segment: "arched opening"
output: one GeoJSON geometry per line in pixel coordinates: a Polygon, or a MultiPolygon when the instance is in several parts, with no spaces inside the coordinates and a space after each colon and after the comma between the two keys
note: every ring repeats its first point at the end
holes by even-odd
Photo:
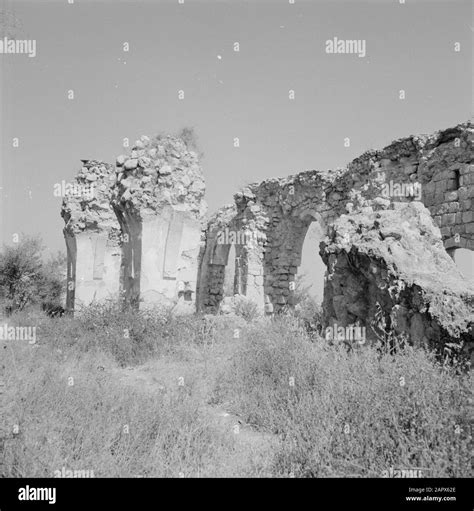
{"type": "Polygon", "coordinates": [[[295,310],[298,315],[304,322],[308,331],[321,334],[323,325],[323,314],[322,305],[324,293],[324,286],[326,267],[319,253],[319,246],[325,235],[325,229],[319,220],[315,220],[309,226],[303,242],[301,253],[301,263],[298,269],[295,282],[295,310]]]}
{"type": "Polygon", "coordinates": [[[227,264],[225,267],[224,281],[223,290],[223,297],[232,297],[237,292],[235,288],[236,286],[235,280],[236,276],[235,272],[236,268],[236,253],[235,244],[231,244],[229,250],[227,258],[227,264]]]}
{"type": "Polygon", "coordinates": [[[300,286],[302,290],[306,290],[306,293],[320,305],[323,299],[324,281],[326,267],[322,259],[319,254],[319,244],[325,238],[325,233],[320,223],[315,221],[310,224],[303,244],[301,260],[301,264],[298,270],[297,279],[297,286],[300,286]]]}
{"type": "Polygon", "coordinates": [[[458,169],[457,168],[454,172],[454,189],[457,190],[460,188],[460,170],[458,169]]]}
{"type": "Polygon", "coordinates": [[[474,252],[468,249],[462,248],[456,248],[450,250],[448,252],[456,264],[456,265],[466,280],[474,284],[474,252]]]}
{"type": "Polygon", "coordinates": [[[320,214],[313,210],[295,211],[295,212],[278,220],[274,226],[267,234],[267,240],[264,258],[264,277],[265,303],[271,303],[272,307],[265,311],[271,313],[280,313],[292,308],[299,313],[306,312],[313,316],[321,316],[321,304],[323,296],[323,283],[325,271],[325,267],[319,255],[319,244],[325,232],[325,224],[320,214]],[[305,262],[302,268],[303,246],[305,254],[305,262]]]}
{"type": "MultiPolygon", "coordinates": [[[[227,227],[214,232],[209,236],[205,246],[200,255],[197,290],[196,309],[200,312],[214,313],[218,312],[223,299],[239,294],[248,296],[249,260],[248,248],[243,237],[237,234],[237,229],[227,227]]],[[[263,287],[263,277],[261,277],[260,287],[263,287]]]]}

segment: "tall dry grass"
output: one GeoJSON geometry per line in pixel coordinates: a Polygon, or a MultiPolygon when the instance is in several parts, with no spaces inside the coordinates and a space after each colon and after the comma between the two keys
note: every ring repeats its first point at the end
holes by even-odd
{"type": "Polygon", "coordinates": [[[246,475],[245,467],[227,465],[234,451],[234,438],[217,427],[214,421],[203,412],[203,393],[198,381],[186,377],[185,385],[161,386],[151,390],[125,384],[120,377],[124,369],[160,357],[189,361],[189,372],[203,365],[203,355],[211,356],[207,346],[217,343],[224,324],[198,317],[171,317],[167,311],[123,312],[113,304],[90,307],[76,318],[51,319],[40,313],[23,312],[6,319],[9,325],[36,326],[38,343],[31,345],[25,341],[7,341],[2,343],[3,391],[4,412],[0,434],[0,477],[52,477],[61,469],[92,472],[97,477],[202,477],[246,475]]]}
{"type": "Polygon", "coordinates": [[[216,386],[216,399],[227,404],[247,421],[262,429],[280,435],[281,441],[272,461],[273,475],[302,477],[351,476],[380,477],[391,468],[421,470],[422,477],[472,477],[469,400],[472,396],[472,376],[456,374],[456,368],[441,365],[431,354],[409,347],[393,355],[368,347],[349,354],[343,347],[329,346],[322,341],[313,343],[291,318],[283,318],[264,328],[254,328],[250,331],[216,386]]]}
{"type": "Polygon", "coordinates": [[[188,316],[176,317],[167,310],[124,312],[112,303],[86,308],[79,317],[51,319],[40,313],[25,311],[5,320],[11,325],[37,326],[37,345],[22,341],[1,341],[4,410],[0,433],[0,477],[51,477],[60,469],[93,471],[96,477],[250,476],[269,475],[279,477],[380,476],[390,469],[420,470],[424,477],[472,477],[470,464],[472,376],[458,372],[456,367],[441,364],[428,352],[407,347],[394,355],[369,347],[350,353],[309,336],[292,317],[249,323],[235,318],[188,316]],[[258,433],[268,433],[274,441],[254,459],[251,454],[261,437],[253,434],[249,448],[244,450],[233,435],[222,429],[208,412],[210,406],[236,413],[258,433]],[[132,368],[138,372],[154,361],[175,380],[186,371],[186,384],[153,386],[125,385],[123,375],[132,368]]]}

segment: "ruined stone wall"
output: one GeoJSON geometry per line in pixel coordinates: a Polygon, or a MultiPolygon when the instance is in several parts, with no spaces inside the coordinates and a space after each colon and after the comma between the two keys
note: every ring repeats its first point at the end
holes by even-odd
{"type": "Polygon", "coordinates": [[[212,313],[217,312],[224,294],[224,283],[227,277],[233,280],[234,293],[245,295],[258,303],[264,300],[263,284],[264,280],[262,263],[266,238],[267,219],[261,213],[261,209],[252,202],[253,194],[247,189],[235,195],[235,204],[224,206],[212,216],[203,235],[203,248],[200,254],[199,295],[197,310],[212,313]],[[235,260],[233,266],[235,273],[232,277],[227,275],[230,249],[233,244],[235,251],[235,260]]]}
{"type": "MultiPolygon", "coordinates": [[[[470,122],[427,136],[411,136],[394,142],[380,151],[368,151],[342,169],[331,171],[309,171],[285,178],[267,180],[249,186],[235,196],[236,215],[229,219],[222,217],[221,228],[246,229],[253,233],[254,243],[243,242],[238,247],[242,259],[239,263],[244,270],[245,294],[252,297],[269,312],[277,312],[292,305],[295,275],[300,264],[303,242],[311,222],[317,221],[325,230],[344,213],[349,213],[368,207],[367,202],[375,199],[381,204],[421,200],[441,228],[441,235],[446,248],[459,247],[473,249],[474,243],[472,204],[474,189],[473,141],[474,131],[470,122]]],[[[201,303],[204,310],[218,310],[221,293],[203,292],[201,303]]],[[[201,269],[210,264],[210,251],[203,251],[201,269]]],[[[215,244],[216,232],[205,241],[209,245],[215,244]]],[[[201,288],[206,290],[206,283],[202,283],[201,288]]],[[[200,274],[205,278],[205,269],[200,274]]],[[[213,219],[218,225],[220,220],[213,219]]]]}
{"type": "Polygon", "coordinates": [[[182,139],[169,136],[150,138],[144,136],[138,140],[128,156],[118,156],[115,166],[95,160],[83,161],[83,166],[74,182],[74,188],[85,193],[67,195],[62,203],[61,214],[66,224],[64,231],[68,256],[68,276],[67,307],[70,311],[103,299],[119,299],[133,305],[183,301],[192,313],[195,307],[199,254],[206,204],[203,199],[205,186],[197,154],[189,149],[182,139]],[[92,184],[93,193],[86,193],[92,184]]]}
{"type": "Polygon", "coordinates": [[[66,188],[70,193],[64,197],[61,209],[61,215],[65,222],[64,233],[67,250],[67,280],[66,307],[70,311],[93,302],[109,298],[118,299],[121,257],[120,238],[120,227],[110,205],[113,183],[115,179],[115,171],[113,166],[105,162],[93,160],[84,160],[83,165],[74,181],[66,188]]]}
{"type": "Polygon", "coordinates": [[[207,206],[203,199],[205,186],[197,154],[189,150],[182,139],[169,136],[151,138],[144,136],[136,142],[129,155],[117,157],[116,167],[117,177],[113,188],[112,206],[118,218],[123,234],[123,253],[122,257],[123,273],[121,285],[126,303],[148,305],[180,299],[194,305],[196,294],[199,249],[201,245],[202,221],[207,206]]]}
{"type": "MultiPolygon", "coordinates": [[[[375,182],[383,198],[386,191],[396,193],[401,191],[397,185],[405,185],[406,190],[412,182],[415,193],[418,185],[421,192],[421,200],[430,212],[441,231],[446,248],[458,247],[474,250],[474,217],[473,206],[474,184],[473,150],[474,132],[471,122],[426,136],[411,136],[397,141],[380,151],[370,151],[352,162],[348,167],[351,177],[355,175],[367,176],[375,182]]],[[[388,196],[392,200],[414,200],[410,197],[388,196]]],[[[372,198],[376,194],[365,194],[366,197],[372,198]]]]}
{"type": "Polygon", "coordinates": [[[88,197],[67,196],[64,200],[61,213],[66,223],[64,230],[68,252],[68,309],[97,300],[122,296],[127,304],[144,305],[179,300],[203,312],[217,312],[224,295],[224,282],[234,281],[234,293],[245,295],[268,313],[279,312],[293,305],[296,275],[301,261],[303,243],[311,223],[316,221],[327,234],[343,215],[369,214],[398,202],[421,202],[428,208],[434,220],[441,228],[440,235],[446,249],[461,248],[474,249],[474,236],[472,202],[474,190],[473,127],[470,122],[427,136],[412,136],[396,141],[380,151],[368,151],[345,167],[330,171],[309,171],[285,178],[273,179],[250,185],[235,195],[233,204],[218,211],[205,227],[202,222],[206,211],[204,199],[204,182],[197,154],[188,148],[182,139],[170,136],[140,137],[129,154],[117,157],[116,167],[97,161],[86,161],[76,180],[77,185],[94,184],[95,193],[88,197]],[[229,275],[229,255],[233,245],[235,249],[234,275],[229,275]]]}
{"type": "Polygon", "coordinates": [[[235,205],[231,204],[223,207],[209,219],[207,226],[203,234],[203,241],[199,256],[199,266],[198,283],[196,303],[197,303],[197,310],[205,310],[208,312],[217,312],[218,307],[224,295],[224,283],[229,261],[230,244],[226,241],[230,241],[224,236],[218,239],[220,233],[225,233],[225,229],[231,229],[235,222],[233,222],[236,216],[237,212],[235,205]]]}

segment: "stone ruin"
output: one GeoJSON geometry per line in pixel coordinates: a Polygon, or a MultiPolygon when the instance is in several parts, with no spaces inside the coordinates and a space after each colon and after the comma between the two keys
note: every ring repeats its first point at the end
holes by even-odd
{"type": "Polygon", "coordinates": [[[110,204],[115,177],[115,170],[113,166],[105,162],[93,160],[83,160],[81,168],[73,184],[72,193],[67,194],[62,203],[61,215],[65,222],[64,233],[67,251],[67,276],[66,309],[72,311],[75,307],[106,299],[111,296],[117,297],[119,292],[121,257],[120,226],[110,204]]]}
{"type": "Polygon", "coordinates": [[[462,277],[454,261],[456,248],[474,249],[474,197],[473,125],[469,122],[426,136],[410,136],[396,141],[381,150],[368,151],[345,166],[332,171],[313,170],[249,185],[234,196],[234,203],[223,207],[206,221],[205,186],[198,157],[179,137],[140,138],[127,156],[118,156],[115,167],[102,162],[85,161],[76,181],[96,183],[96,196],[88,200],[66,197],[62,209],[68,253],[68,309],[108,297],[123,300],[125,304],[144,306],[165,300],[186,302],[193,311],[218,314],[224,297],[224,284],[230,282],[234,294],[243,295],[256,303],[263,314],[272,315],[294,306],[295,277],[301,262],[302,247],[310,225],[316,221],[327,236],[319,251],[327,266],[323,304],[325,325],[363,324],[372,333],[375,318],[417,343],[444,343],[454,339],[472,342],[474,288],[462,277]]]}
{"type": "Polygon", "coordinates": [[[327,275],[324,292],[324,324],[329,325],[359,325],[365,329],[367,341],[386,341],[391,333],[409,338],[413,344],[434,349],[441,348],[454,339],[458,339],[468,343],[472,338],[474,294],[474,286],[467,283],[444,248],[438,228],[433,222],[427,208],[417,201],[386,204],[382,201],[378,201],[355,214],[342,216],[331,226],[329,235],[321,245],[321,255],[327,267],[327,275]]]}
{"type": "Polygon", "coordinates": [[[153,139],[143,136],[135,145],[128,156],[119,155],[115,166],[97,161],[84,161],[74,184],[78,188],[92,182],[95,186],[92,194],[65,195],[60,213],[67,224],[64,229],[68,260],[67,310],[71,311],[103,299],[122,300],[125,304],[146,306],[177,299],[194,304],[197,284],[198,261],[204,217],[207,207],[203,199],[205,186],[197,154],[188,149],[184,141],[176,137],[162,136],[153,139]]]}
{"type": "Polygon", "coordinates": [[[168,136],[151,140],[144,135],[134,146],[129,157],[119,156],[116,163],[117,178],[113,188],[111,204],[119,222],[124,238],[122,254],[122,290],[125,301],[134,304],[156,304],[168,299],[182,298],[187,302],[194,303],[197,283],[197,272],[203,220],[207,207],[203,199],[205,187],[203,176],[196,152],[188,150],[183,140],[168,136]]]}

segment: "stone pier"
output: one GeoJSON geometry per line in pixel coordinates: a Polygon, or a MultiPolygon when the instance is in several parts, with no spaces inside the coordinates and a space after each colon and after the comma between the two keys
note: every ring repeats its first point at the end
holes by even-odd
{"type": "Polygon", "coordinates": [[[61,215],[65,222],[64,233],[67,251],[67,280],[66,309],[71,312],[95,301],[118,298],[120,277],[121,256],[120,239],[120,227],[110,204],[113,183],[115,179],[115,170],[113,166],[105,162],[93,160],[82,160],[83,165],[75,180],[66,187],[66,195],[63,199],[61,215]]]}
{"type": "Polygon", "coordinates": [[[122,292],[126,303],[143,307],[165,302],[181,301],[193,312],[195,306],[199,255],[204,215],[207,207],[203,197],[205,186],[197,154],[188,148],[182,139],[170,136],[162,136],[151,139],[145,136],[136,142],[129,155],[117,157],[116,166],[117,177],[113,189],[112,206],[116,214],[123,233],[123,273],[121,283],[122,292]]]}

